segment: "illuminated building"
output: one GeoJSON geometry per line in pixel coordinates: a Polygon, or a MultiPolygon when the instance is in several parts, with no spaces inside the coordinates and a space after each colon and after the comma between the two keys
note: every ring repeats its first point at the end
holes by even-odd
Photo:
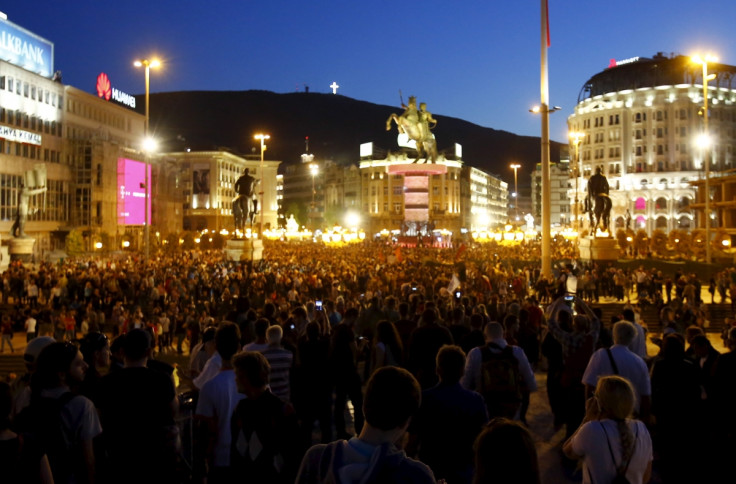
{"type": "Polygon", "coordinates": [[[449,232],[456,236],[463,232],[478,228],[494,228],[505,222],[508,216],[508,187],[506,183],[477,169],[465,165],[459,156],[440,156],[435,164],[413,163],[406,153],[388,154],[384,159],[374,159],[371,142],[361,146],[360,176],[361,180],[361,211],[366,232],[375,234],[383,230],[396,231],[408,236],[438,231],[449,232]]]}
{"type": "MultiPolygon", "coordinates": [[[[181,229],[199,231],[206,229],[210,231],[234,230],[234,221],[232,211],[232,201],[237,195],[234,184],[247,168],[250,175],[259,181],[261,177],[260,155],[239,156],[223,151],[164,152],[155,157],[155,162],[163,168],[167,176],[166,184],[161,184],[160,190],[167,195],[161,197],[169,206],[166,218],[171,221],[181,221],[181,227],[171,226],[167,232],[174,233],[181,229]]],[[[277,174],[280,161],[264,160],[263,187],[256,185],[255,190],[259,204],[261,200],[260,194],[262,187],[265,207],[263,214],[265,229],[276,228],[279,208],[277,174]]],[[[260,221],[259,215],[254,223],[254,230],[258,229],[260,221]]],[[[154,228],[157,221],[154,216],[154,228]]]]}
{"type": "MultiPolygon", "coordinates": [[[[690,229],[695,227],[696,209],[703,205],[692,205],[696,198],[696,187],[692,183],[704,177],[703,156],[695,141],[702,130],[703,84],[701,66],[693,63],[686,57],[657,54],[652,58],[637,58],[611,62],[607,69],[593,76],[584,84],[574,114],[567,119],[570,130],[585,134],[579,148],[580,158],[579,199],[583,200],[588,178],[600,166],[609,183],[613,205],[611,213],[612,227],[624,228],[628,209],[635,229],[642,228],[650,233],[654,230],[690,229]]],[[[709,118],[712,143],[711,177],[717,177],[719,172],[735,168],[734,151],[736,144],[736,88],[733,84],[736,67],[713,63],[709,69],[715,76],[708,89],[711,106],[709,118]]],[[[725,220],[714,219],[713,227],[717,229],[725,220]]],[[[570,191],[569,199],[574,200],[574,192],[570,191]]],[[[703,227],[702,219],[697,225],[703,227]]]]}

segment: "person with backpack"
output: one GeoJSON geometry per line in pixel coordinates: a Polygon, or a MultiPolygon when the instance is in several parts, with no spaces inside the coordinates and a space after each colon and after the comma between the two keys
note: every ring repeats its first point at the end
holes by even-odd
{"type": "Polygon", "coordinates": [[[508,344],[505,339],[503,326],[497,322],[491,322],[486,325],[484,332],[486,340],[486,345],[472,349],[468,355],[462,385],[469,390],[475,390],[483,396],[487,405],[490,418],[499,417],[518,419],[520,414],[523,391],[531,393],[537,390],[537,384],[527,357],[520,347],[508,344]]]}
{"type": "Polygon", "coordinates": [[[92,440],[102,432],[98,416],[93,403],[86,397],[74,394],[71,389],[79,385],[83,380],[88,366],[85,362],[81,353],[74,344],[57,342],[46,346],[39,355],[37,361],[37,368],[31,379],[31,404],[18,414],[14,421],[15,430],[32,434],[40,441],[47,455],[55,483],[85,483],[90,484],[95,482],[95,459],[92,440]]]}
{"type": "Polygon", "coordinates": [[[615,375],[601,377],[598,381],[594,396],[586,403],[586,414],[582,424],[576,431],[563,445],[563,451],[569,459],[583,459],[583,484],[597,483],[628,484],[640,484],[649,482],[653,460],[652,441],[646,426],[643,422],[632,418],[636,402],[633,385],[626,379],[615,375]]]}

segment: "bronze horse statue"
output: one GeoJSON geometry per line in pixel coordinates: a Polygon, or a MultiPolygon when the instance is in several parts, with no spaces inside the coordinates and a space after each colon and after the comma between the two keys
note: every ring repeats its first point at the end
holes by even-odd
{"type": "Polygon", "coordinates": [[[429,124],[433,123],[433,128],[437,121],[432,118],[431,113],[427,112],[425,103],[421,103],[421,110],[417,110],[416,99],[414,96],[410,96],[408,106],[405,107],[405,111],[400,115],[392,113],[386,121],[386,131],[390,130],[392,121],[396,123],[399,133],[403,133],[407,135],[409,139],[414,140],[416,144],[417,156],[415,162],[424,157],[431,163],[435,162],[437,158],[437,153],[436,142],[434,136],[431,132],[429,124]]]}
{"type": "Polygon", "coordinates": [[[257,202],[255,192],[255,185],[259,182],[254,177],[250,176],[247,169],[244,173],[236,182],[234,187],[238,195],[232,200],[232,209],[234,220],[235,230],[245,231],[246,224],[252,226],[255,219],[255,215],[258,211],[257,202]]]}
{"type": "Polygon", "coordinates": [[[601,226],[601,230],[605,232],[609,231],[610,223],[610,213],[612,206],[612,202],[609,195],[609,185],[607,179],[602,173],[602,169],[598,167],[595,174],[590,177],[588,183],[587,205],[591,212],[591,234],[594,236],[599,225],[601,226]]]}

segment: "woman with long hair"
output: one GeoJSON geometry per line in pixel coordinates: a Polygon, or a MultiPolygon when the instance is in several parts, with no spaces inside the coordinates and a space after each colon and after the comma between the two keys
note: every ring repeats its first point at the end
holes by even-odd
{"type": "Polygon", "coordinates": [[[636,398],[632,384],[623,377],[613,375],[600,378],[597,384],[595,394],[586,404],[586,415],[583,422],[573,435],[563,444],[563,451],[569,459],[583,459],[583,484],[610,482],[618,476],[625,476],[631,484],[641,484],[649,481],[653,456],[651,438],[644,423],[632,417],[635,406],[636,398]]]}

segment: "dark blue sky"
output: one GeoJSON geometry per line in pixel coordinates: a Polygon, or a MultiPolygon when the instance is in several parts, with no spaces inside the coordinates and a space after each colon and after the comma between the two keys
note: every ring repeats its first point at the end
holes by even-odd
{"type": "MultiPolygon", "coordinates": [[[[536,0],[501,2],[485,0],[449,1],[429,0],[257,1],[123,0],[117,2],[78,0],[69,2],[26,0],[2,7],[9,20],[55,43],[55,68],[63,71],[63,82],[93,93],[96,76],[104,70],[118,89],[135,95],[144,91],[143,73],[132,66],[134,58],[158,56],[165,62],[163,68],[152,73],[151,92],[187,90],[269,90],[282,93],[309,88],[314,92],[330,92],[329,86],[334,80],[340,85],[339,94],[379,104],[399,105],[398,91],[416,95],[433,113],[461,118],[480,125],[526,135],[539,135],[539,119],[527,110],[539,101],[540,2],[536,0]]],[[[711,51],[727,64],[736,64],[732,35],[736,4],[733,0],[707,0],[697,3],[674,0],[620,0],[616,1],[550,0],[551,47],[549,51],[550,103],[564,108],[551,116],[551,138],[565,141],[567,117],[573,112],[583,82],[606,67],[611,58],[649,57],[658,52],[686,54],[711,51]]]]}

